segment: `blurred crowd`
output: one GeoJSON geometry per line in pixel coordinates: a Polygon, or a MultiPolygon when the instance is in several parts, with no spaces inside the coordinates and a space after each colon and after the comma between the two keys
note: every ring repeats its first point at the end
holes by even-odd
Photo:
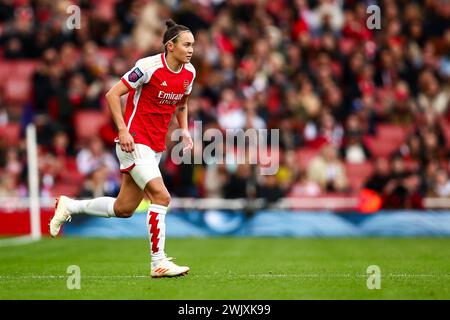
{"type": "MultiPolygon", "coordinates": [[[[104,94],[139,58],[163,51],[162,38],[165,28],[164,21],[169,18],[192,29],[196,42],[192,62],[197,71],[193,93],[189,100],[189,121],[193,136],[203,134],[194,130],[194,121],[202,121],[202,129],[280,129],[280,168],[276,175],[259,175],[259,165],[230,163],[222,164],[206,161],[202,164],[175,165],[169,155],[174,143],[170,142],[161,162],[161,169],[168,189],[174,197],[265,198],[272,202],[286,196],[354,195],[364,188],[375,190],[382,198],[384,208],[422,208],[424,196],[450,197],[449,161],[450,131],[450,2],[443,0],[406,1],[270,0],[231,0],[161,1],[139,0],[56,1],[0,0],[0,44],[3,61],[35,60],[36,64],[29,99],[18,108],[4,98],[0,87],[0,126],[15,121],[24,125],[32,120],[38,128],[40,178],[43,196],[56,196],[62,181],[73,186],[71,196],[88,197],[117,194],[121,179],[114,151],[115,127],[111,121],[103,126],[96,137],[79,140],[73,118],[82,110],[96,110],[109,116],[104,94]],[[81,9],[80,29],[71,30],[67,24],[67,6],[77,4],[81,9]],[[366,27],[368,5],[379,5],[381,29],[372,30],[366,27]],[[383,127],[401,133],[399,140],[381,136],[383,127]]],[[[26,151],[23,135],[20,144],[11,148],[5,140],[0,147],[0,196],[26,196],[26,151]]]]}

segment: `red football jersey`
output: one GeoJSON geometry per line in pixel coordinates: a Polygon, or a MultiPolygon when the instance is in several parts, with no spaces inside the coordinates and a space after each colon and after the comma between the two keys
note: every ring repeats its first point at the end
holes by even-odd
{"type": "Polygon", "coordinates": [[[184,64],[179,71],[174,71],[169,68],[166,62],[164,53],[144,58],[137,61],[136,65],[120,79],[130,90],[126,105],[124,117],[128,130],[133,137],[135,143],[145,144],[156,152],[161,152],[166,149],[165,142],[165,138],[171,118],[178,104],[184,95],[190,95],[193,83],[196,73],[195,69],[191,63],[184,64]]]}

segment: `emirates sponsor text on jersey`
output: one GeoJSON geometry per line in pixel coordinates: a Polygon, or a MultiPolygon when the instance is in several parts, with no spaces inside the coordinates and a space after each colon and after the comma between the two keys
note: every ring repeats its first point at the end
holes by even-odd
{"type": "Polygon", "coordinates": [[[181,100],[184,95],[185,94],[177,94],[172,92],[168,93],[163,91],[159,91],[158,96],[159,100],[159,104],[176,104],[181,100]]]}

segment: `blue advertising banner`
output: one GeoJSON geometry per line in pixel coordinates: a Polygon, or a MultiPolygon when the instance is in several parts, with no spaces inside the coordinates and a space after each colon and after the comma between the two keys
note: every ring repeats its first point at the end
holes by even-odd
{"type": "MultiPolygon", "coordinates": [[[[356,213],[343,213],[339,214],[327,211],[298,212],[273,210],[258,211],[254,213],[232,212],[212,210],[203,212],[197,211],[182,211],[172,210],[166,215],[167,237],[199,237],[222,236],[287,237],[353,237],[376,236],[402,237],[411,236],[450,236],[450,212],[416,211],[383,211],[370,215],[364,215],[356,213]]],[[[147,237],[146,212],[137,212],[133,217],[126,219],[109,219],[87,216],[74,216],[72,223],[66,223],[64,227],[64,234],[74,236],[101,237],[147,237]]]]}

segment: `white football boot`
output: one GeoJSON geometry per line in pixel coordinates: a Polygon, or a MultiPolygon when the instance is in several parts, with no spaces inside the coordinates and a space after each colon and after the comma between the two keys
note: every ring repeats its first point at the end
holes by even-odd
{"type": "Polygon", "coordinates": [[[189,272],[190,268],[186,266],[178,266],[170,260],[174,259],[170,257],[166,257],[159,260],[155,261],[151,263],[151,278],[169,277],[184,276],[189,272]]]}
{"type": "Polygon", "coordinates": [[[54,215],[49,224],[49,228],[50,234],[52,237],[56,237],[59,233],[60,229],[64,222],[69,221],[70,223],[71,219],[71,216],[66,206],[67,202],[71,200],[71,199],[65,196],[60,196],[56,199],[55,204],[55,211],[54,215]]]}

